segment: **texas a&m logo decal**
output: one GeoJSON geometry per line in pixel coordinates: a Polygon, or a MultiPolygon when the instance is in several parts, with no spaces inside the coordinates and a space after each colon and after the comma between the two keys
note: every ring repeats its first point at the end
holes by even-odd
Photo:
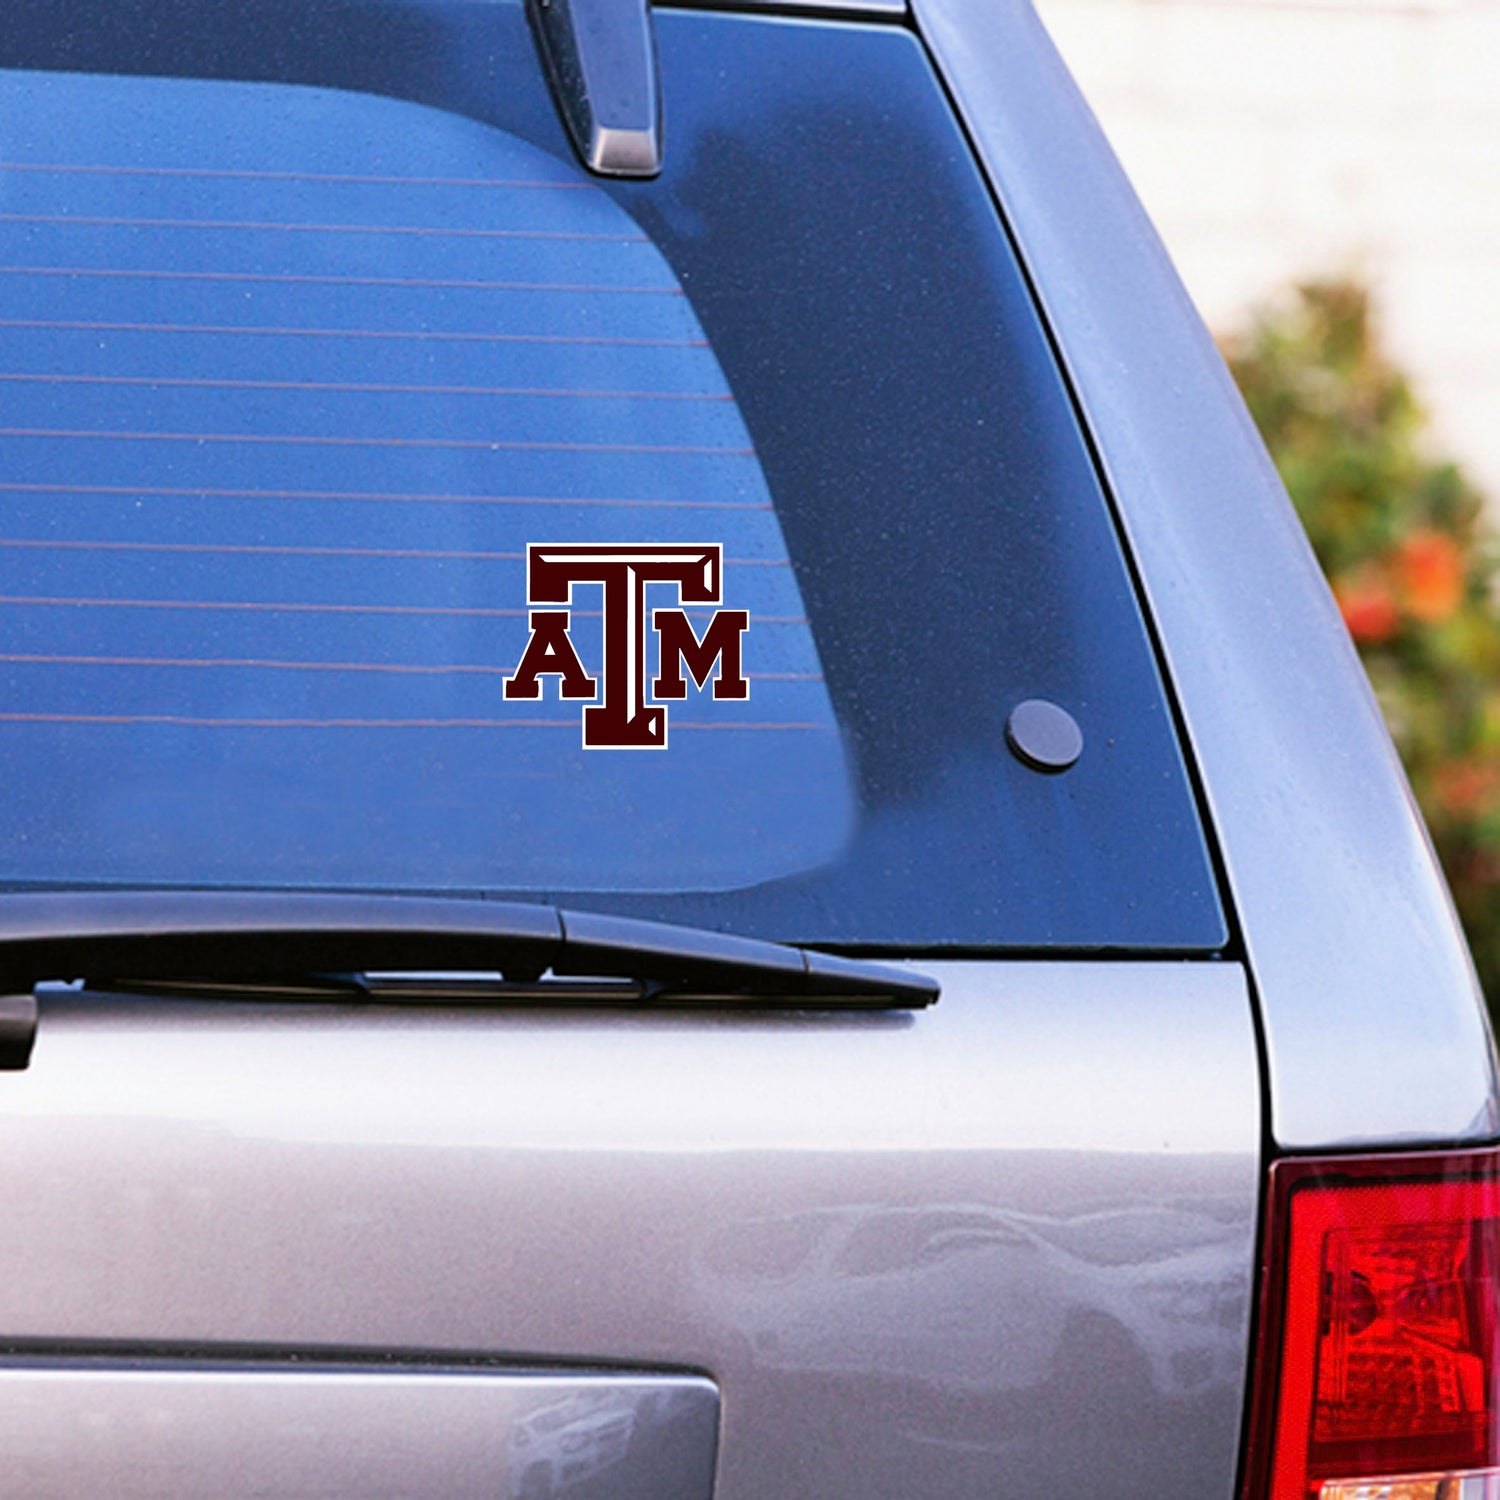
{"type": "Polygon", "coordinates": [[[505,699],[538,699],[543,678],[558,677],[563,699],[595,700],[581,715],[585,748],[665,748],[667,744],[667,702],[687,697],[686,672],[700,691],[711,681],[714,699],[747,699],[749,685],[742,671],[741,646],[749,611],[718,608],[722,597],[722,547],[718,544],[529,544],[527,550],[529,639],[515,670],[503,680],[505,699]],[[603,587],[603,665],[597,678],[587,674],[572,643],[570,617],[578,584],[603,587]],[[658,637],[658,670],[647,686],[647,587],[659,593],[662,585],[674,587],[679,606],[715,606],[700,637],[683,607],[650,608],[649,627],[658,637]]]}

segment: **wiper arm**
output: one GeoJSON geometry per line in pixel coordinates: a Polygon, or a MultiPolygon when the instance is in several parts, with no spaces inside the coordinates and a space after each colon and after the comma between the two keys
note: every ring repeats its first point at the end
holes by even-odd
{"type": "Polygon", "coordinates": [[[59,978],[283,982],[333,973],[495,971],[537,996],[541,975],[640,980],[639,1000],[772,1004],[801,1007],[920,1008],[938,999],[936,982],[903,969],[707,930],[531,904],[397,896],[258,892],[20,892],[0,897],[0,994],[27,999],[36,983],[59,978]]]}

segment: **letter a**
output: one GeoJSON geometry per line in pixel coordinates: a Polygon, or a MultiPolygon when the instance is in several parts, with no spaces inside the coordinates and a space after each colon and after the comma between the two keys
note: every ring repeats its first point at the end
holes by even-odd
{"type": "Polygon", "coordinates": [[[561,680],[561,696],[566,699],[592,699],[597,693],[597,681],[586,674],[568,635],[569,612],[532,610],[529,619],[531,634],[522,657],[514,673],[504,678],[504,698],[509,699],[535,699],[542,696],[538,678],[544,676],[558,676],[561,680]]]}

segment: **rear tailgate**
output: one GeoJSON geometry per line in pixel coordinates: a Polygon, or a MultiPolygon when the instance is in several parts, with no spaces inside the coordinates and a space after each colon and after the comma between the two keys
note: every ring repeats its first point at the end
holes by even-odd
{"type": "Polygon", "coordinates": [[[145,1494],[540,1495],[664,1500],[986,1495],[1054,1487],[1230,1498],[1244,1392],[1261,1124],[1252,1020],[1168,701],[1100,482],[999,215],[919,42],[903,25],[658,12],[665,165],[655,181],[600,181],[579,169],[516,3],[259,1],[220,18],[179,0],[141,0],[150,26],[97,25],[86,0],[18,5],[0,48],[0,104],[12,143],[0,295],[7,405],[0,496],[8,797],[0,808],[0,882],[24,888],[401,892],[562,905],[917,966],[943,989],[922,1012],[611,1005],[232,1002],[188,987],[170,1001],[94,987],[45,995],[30,1069],[1,1077],[0,1430],[36,1494],[81,1493],[128,1466],[145,1494]],[[1016,711],[1036,702],[1075,736],[1057,757],[1029,745],[1016,711]]]}
{"type": "MultiPolygon", "coordinates": [[[[717,1496],[732,1500],[778,1495],[944,1497],[1080,1488],[1118,1495],[1231,1495],[1239,1439],[1259,1169],[1256,1059],[1243,977],[1232,964],[937,964],[944,996],[919,1015],[371,1012],[56,998],[45,1001],[32,1067],[0,1085],[7,1210],[0,1222],[0,1321],[12,1359],[87,1371],[147,1359],[206,1375],[247,1361],[292,1375],[308,1366],[395,1372],[660,1370],[706,1374],[722,1397],[717,1496]]],[[[493,1488],[415,1490],[443,1424],[391,1436],[385,1494],[521,1493],[494,1410],[475,1408],[463,1441],[494,1443],[493,1488]]],[[[568,1495],[654,1495],[682,1434],[639,1421],[627,1452],[568,1495]]],[[[68,1494],[77,1445],[38,1452],[55,1430],[17,1422],[2,1378],[0,1412],[9,1458],[68,1494]]],[[[230,1408],[247,1474],[285,1442],[251,1405],[230,1408]]],[[[138,1417],[172,1452],[225,1440],[217,1429],[176,1424],[160,1398],[138,1417]]],[[[368,1473],[331,1441],[322,1475],[331,1496],[370,1495],[368,1473]]],[[[362,1398],[381,1409],[380,1380],[362,1398]]]]}

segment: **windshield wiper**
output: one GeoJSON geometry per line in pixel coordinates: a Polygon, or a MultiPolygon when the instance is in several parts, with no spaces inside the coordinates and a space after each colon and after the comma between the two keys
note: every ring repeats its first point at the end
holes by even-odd
{"type": "Polygon", "coordinates": [[[533,904],[397,896],[306,893],[133,891],[18,893],[0,896],[0,997],[0,1055],[28,1054],[35,1020],[34,986],[41,981],[86,979],[92,986],[155,982],[285,986],[347,994],[351,989],[384,1000],[399,996],[401,975],[422,975],[428,999],[437,976],[489,972],[503,977],[483,991],[492,1003],[514,996],[680,1003],[913,1009],[931,1005],[939,996],[935,981],[901,968],[707,930],[533,904]]]}

